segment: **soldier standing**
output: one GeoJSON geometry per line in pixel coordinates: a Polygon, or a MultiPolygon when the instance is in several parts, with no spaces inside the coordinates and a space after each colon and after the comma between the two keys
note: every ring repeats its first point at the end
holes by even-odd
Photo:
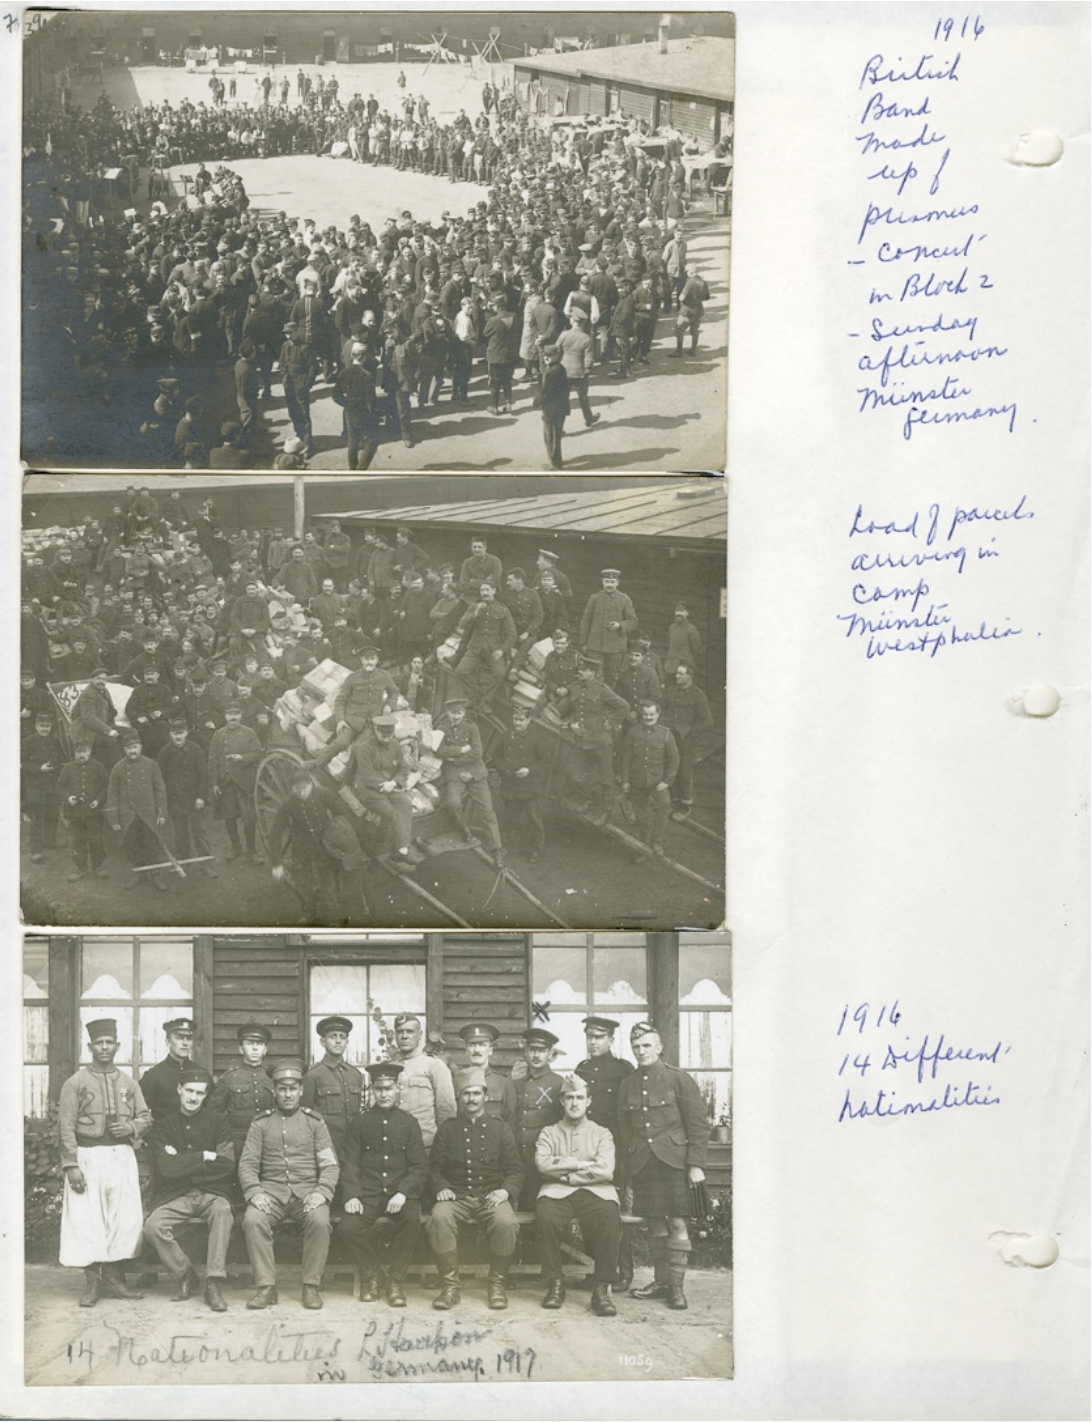
{"type": "Polygon", "coordinates": [[[515,1121],[517,1106],[516,1086],[512,1080],[491,1069],[490,1063],[500,1032],[494,1025],[483,1022],[472,1022],[461,1028],[459,1034],[463,1039],[467,1066],[481,1069],[484,1073],[486,1094],[484,1108],[487,1115],[503,1121],[511,1127],[515,1121]]]}
{"type": "Polygon", "coordinates": [[[141,1089],[154,1121],[158,1121],[178,1108],[178,1090],[181,1074],[192,1062],[195,1032],[194,1018],[179,1017],[164,1023],[163,1030],[166,1035],[167,1056],[143,1074],[140,1080],[141,1089]]]}
{"type": "Polygon", "coordinates": [[[402,1110],[412,1115],[419,1125],[425,1146],[430,1147],[440,1124],[456,1115],[456,1106],[451,1071],[441,1057],[428,1055],[424,1048],[422,1023],[415,1013],[401,1013],[393,1020],[396,1051],[392,1059],[401,1066],[399,1101],[402,1110]]]}
{"type": "Polygon", "coordinates": [[[276,1105],[273,1085],[264,1064],[272,1034],[267,1026],[251,1022],[237,1028],[238,1051],[242,1061],[224,1073],[212,1090],[209,1100],[209,1109],[226,1116],[233,1143],[234,1159],[238,1163],[251,1124],[259,1114],[272,1110],[276,1105]]]}
{"type": "Polygon", "coordinates": [[[564,1079],[549,1067],[551,1051],[558,1041],[557,1036],[543,1028],[533,1027],[526,1032],[524,1055],[527,1068],[526,1074],[516,1082],[516,1106],[515,1135],[520,1148],[524,1174],[519,1208],[534,1211],[541,1180],[535,1166],[535,1149],[539,1134],[543,1127],[560,1120],[563,1114],[561,1091],[564,1079]]]}
{"type": "Polygon", "coordinates": [[[321,1020],[315,1028],[324,1048],[324,1056],[304,1075],[302,1091],[302,1106],[318,1112],[325,1122],[340,1165],[350,1123],[360,1115],[363,1106],[364,1080],[362,1073],[344,1059],[353,1025],[350,1019],[340,1016],[331,1016],[321,1020]]]}
{"type": "MultiPolygon", "coordinates": [[[[636,1070],[632,1064],[614,1055],[612,1049],[619,1022],[605,1017],[591,1016],[584,1019],[585,1039],[588,1055],[576,1068],[576,1073],[588,1083],[591,1097],[588,1112],[589,1119],[610,1131],[615,1145],[615,1165],[614,1182],[622,1196],[629,1190],[621,1166],[619,1106],[621,1083],[636,1070]]],[[[624,1227],[620,1236],[618,1264],[619,1280],[617,1286],[619,1293],[628,1289],[633,1273],[632,1249],[624,1227]]]]}

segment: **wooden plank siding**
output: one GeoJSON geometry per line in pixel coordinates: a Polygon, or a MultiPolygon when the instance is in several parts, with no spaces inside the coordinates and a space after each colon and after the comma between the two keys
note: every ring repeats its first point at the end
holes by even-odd
{"type": "Polygon", "coordinates": [[[233,937],[217,939],[213,945],[211,1066],[217,1077],[238,1061],[237,1027],[253,1020],[268,1027],[272,1034],[268,1058],[298,1057],[304,1048],[305,990],[302,947],[283,938],[251,939],[233,937]]]}
{"type": "Polygon", "coordinates": [[[518,1043],[528,1025],[530,1008],[530,970],[528,940],[525,936],[460,939],[451,934],[445,939],[443,959],[443,1014],[444,1055],[452,1063],[461,1057],[460,1028],[475,1020],[485,1020],[497,1027],[501,1034],[495,1048],[493,1062],[497,1070],[506,1070],[516,1060],[520,1050],[518,1043]]]}

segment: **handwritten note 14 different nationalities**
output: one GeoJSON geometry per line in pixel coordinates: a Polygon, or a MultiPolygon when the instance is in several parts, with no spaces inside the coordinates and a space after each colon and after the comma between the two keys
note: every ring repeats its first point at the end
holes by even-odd
{"type": "Polygon", "coordinates": [[[995,608],[1006,583],[995,576],[1008,545],[1036,517],[1026,494],[1003,506],[966,506],[950,501],[936,501],[898,510],[858,503],[847,530],[850,544],[846,601],[836,617],[851,644],[870,661],[902,653],[915,653],[932,661],[942,650],[968,649],[985,644],[997,645],[1024,634],[1025,629],[995,608]]]}
{"type": "Polygon", "coordinates": [[[985,42],[986,26],[977,15],[937,21],[921,46],[898,53],[873,53],[854,71],[857,84],[855,142],[863,189],[862,206],[854,220],[853,251],[848,263],[860,272],[861,328],[848,332],[854,352],[858,412],[890,418],[906,440],[963,423],[1015,433],[1019,406],[1005,391],[1005,358],[1010,351],[991,331],[991,296],[995,289],[989,258],[989,217],[961,166],[951,120],[974,76],[975,47],[985,42]]]}
{"type": "Polygon", "coordinates": [[[1001,1097],[994,1084],[1000,1064],[1012,1049],[1000,1039],[983,1043],[949,1039],[945,1032],[906,1031],[905,1013],[896,998],[893,1002],[846,1004],[840,1014],[836,1034],[839,1041],[837,1076],[844,1089],[837,1118],[839,1123],[876,1118],[903,1118],[922,1115],[938,1115],[965,1108],[1001,1105],[1001,1097]]]}

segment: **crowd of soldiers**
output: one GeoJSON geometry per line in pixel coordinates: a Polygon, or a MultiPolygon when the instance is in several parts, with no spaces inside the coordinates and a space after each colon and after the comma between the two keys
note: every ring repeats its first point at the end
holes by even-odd
{"type": "Polygon", "coordinates": [[[600,588],[578,598],[555,550],[540,548],[533,569],[503,564],[482,533],[469,535],[466,559],[450,565],[428,555],[409,527],[367,529],[356,546],[334,517],[295,540],[278,527],[225,531],[210,500],[192,514],[177,491],[163,499],[133,485],[108,517],[32,538],[24,557],[22,602],[21,763],[25,847],[36,864],[57,847],[59,816],[67,827],[73,880],[109,876],[108,825],[138,883],[166,890],[171,854],[215,878],[219,859],[261,865],[254,792],[259,763],[270,748],[301,750],[299,735],[277,715],[278,701],[325,661],[349,669],[334,702],[331,739],[306,756],[274,820],[268,846],[276,879],[288,877],[302,898],[302,921],[338,921],[338,896],[363,864],[348,805],[322,773],[342,751],[350,754],[342,779],[380,826],[376,850],[398,871],[410,874],[412,746],[394,737],[397,711],[428,712],[445,735],[438,749],[442,798],[467,837],[478,835],[502,869],[507,848],[536,862],[546,851],[544,808],[554,730],[565,742],[563,797],[600,827],[620,808],[642,838],[634,859],[663,854],[666,824],[692,813],[695,763],[713,714],[699,681],[702,641],[681,602],[666,629],[645,627],[615,568],[602,569],[600,588]],[[542,693],[533,710],[514,694],[520,667],[545,638],[553,642],[541,670],[542,693]],[[484,750],[479,715],[503,712],[507,728],[484,750]],[[114,695],[130,687],[120,722],[114,695]]]}
{"type": "Polygon", "coordinates": [[[90,1060],[62,1085],[58,1125],[64,1179],[60,1263],[84,1270],[83,1308],[104,1298],[140,1299],[127,1277],[146,1242],[173,1281],[175,1303],[202,1296],[209,1309],[223,1313],[231,1233],[240,1220],[255,1289],[245,1307],[258,1311],[279,1303],[273,1235],[281,1220],[295,1221],[302,1237],[301,1303],[305,1309],[321,1309],[323,1277],[333,1232],[358,1275],[360,1301],[405,1308],[407,1280],[423,1228],[442,1285],[432,1308],[449,1311],[461,1302],[459,1243],[464,1226],[478,1224],[490,1254],[486,1294],[489,1309],[507,1308],[510,1269],[523,1231],[533,1222],[547,1309],[561,1309],[567,1296],[562,1247],[570,1222],[578,1221],[586,1255],[592,1259],[590,1311],[601,1317],[617,1316],[613,1295],[662,1300],[674,1311],[688,1308],[684,1287],[689,1250],[690,1189],[702,1183],[710,1127],[699,1088],[688,1074],[663,1062],[663,1040],[652,1021],[636,1023],[629,1036],[636,1067],[612,1053],[618,1022],[597,1015],[584,1019],[588,1057],[567,1077],[551,1069],[557,1036],[536,1024],[523,1033],[523,1058],[507,1077],[490,1066],[498,1028],[476,1021],[462,1028],[463,1058],[454,1068],[425,1050],[423,1023],[413,1012],[395,1017],[386,1055],[361,1071],[345,1060],[353,1022],[333,1015],[316,1024],[323,1056],[308,1070],[301,1060],[281,1060],[267,1072],[270,1027],[254,1021],[238,1027],[239,1063],[218,1079],[193,1061],[196,1022],[185,1016],[164,1023],[168,1055],[136,1081],[113,1064],[119,1048],[116,1020],[103,1017],[87,1023],[90,1060]],[[624,1204],[647,1223],[653,1278],[631,1290],[634,1266],[622,1215],[624,1204]],[[204,1285],[177,1232],[196,1223],[208,1227],[204,1285]],[[137,1152],[148,1161],[150,1210],[144,1209],[137,1152]]]}
{"type": "Polygon", "coordinates": [[[261,414],[279,383],[292,428],[272,467],[300,468],[314,451],[311,405],[320,388],[341,407],[348,468],[367,469],[382,439],[415,443],[442,394],[458,412],[468,409],[476,361],[484,378],[473,398],[495,417],[512,413],[516,370],[529,386],[523,410],[541,409],[548,462],[561,467],[560,431],[575,399],[588,426],[598,419],[589,402],[589,383],[599,369],[623,381],[651,362],[661,314],[673,312],[674,355],[695,354],[709,286],[690,263],[683,224],[689,204],[682,138],[671,137],[653,156],[641,146],[643,122],[635,119],[594,130],[544,127],[507,101],[472,120],[464,111],[441,126],[421,98],[404,97],[402,115],[380,110],[374,97],[343,102],[325,87],[326,102],[232,108],[185,103],[118,110],[103,97],[90,116],[42,99],[29,110],[23,224],[29,301],[24,312],[28,447],[71,458],[155,467],[250,467],[261,414]],[[386,164],[489,185],[489,195],[466,213],[424,223],[407,210],[376,231],[358,215],[323,230],[304,215],[253,213],[238,175],[204,165],[237,156],[242,116],[253,143],[311,143],[318,124],[321,149],[335,146],[366,169],[386,164]],[[114,163],[157,175],[189,154],[201,161],[184,202],[158,196],[148,213],[108,217],[92,211],[90,174],[114,163]]]}

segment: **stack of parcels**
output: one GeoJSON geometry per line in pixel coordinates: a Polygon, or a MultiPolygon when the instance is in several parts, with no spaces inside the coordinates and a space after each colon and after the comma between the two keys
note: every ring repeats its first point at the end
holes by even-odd
{"type": "MultiPolygon", "coordinates": [[[[350,673],[348,669],[327,658],[308,672],[298,687],[289,689],[276,702],[273,708],[283,731],[288,731],[294,726],[297,734],[311,756],[316,755],[333,737],[336,731],[334,705],[341,686],[350,673]]],[[[331,773],[338,766],[337,774],[343,772],[346,761],[344,753],[330,762],[331,773]]]]}
{"type": "Polygon", "coordinates": [[[438,662],[442,665],[449,666],[458,651],[462,638],[456,630],[437,649],[435,654],[438,662]]]}
{"type": "Polygon", "coordinates": [[[542,673],[546,658],[553,649],[553,642],[551,638],[546,638],[533,645],[527,658],[517,670],[515,683],[512,690],[511,698],[513,702],[524,706],[533,712],[539,709],[545,697],[545,685],[542,673]]]}
{"type": "MultiPolygon", "coordinates": [[[[440,804],[440,791],[437,784],[442,768],[442,762],[434,752],[443,741],[444,731],[433,728],[429,713],[414,713],[403,707],[395,711],[396,719],[395,736],[402,743],[413,742],[408,748],[409,757],[415,768],[408,777],[406,787],[414,814],[432,813],[440,804]]],[[[357,816],[365,816],[366,810],[351,786],[342,785],[337,792],[357,816]]],[[[340,778],[348,759],[348,752],[343,752],[330,762],[328,768],[335,778],[340,778]]]]}

